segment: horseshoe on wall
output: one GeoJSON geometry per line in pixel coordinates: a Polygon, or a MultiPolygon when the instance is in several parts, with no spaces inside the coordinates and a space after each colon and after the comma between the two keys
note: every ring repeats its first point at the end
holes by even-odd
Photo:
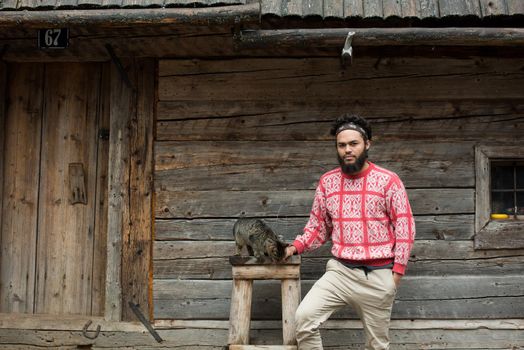
{"type": "Polygon", "coordinates": [[[83,336],[89,339],[93,339],[92,340],[96,339],[99,335],[101,329],[101,325],[97,325],[95,335],[92,336],[87,333],[88,326],[89,327],[92,323],[92,321],[90,319],[84,326],[82,332],[83,336]]]}

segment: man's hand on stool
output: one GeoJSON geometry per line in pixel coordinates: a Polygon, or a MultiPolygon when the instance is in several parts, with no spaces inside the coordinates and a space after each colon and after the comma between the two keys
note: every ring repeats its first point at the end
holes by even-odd
{"type": "Polygon", "coordinates": [[[294,245],[288,245],[285,250],[285,255],[284,260],[293,255],[298,251],[294,245]]]}

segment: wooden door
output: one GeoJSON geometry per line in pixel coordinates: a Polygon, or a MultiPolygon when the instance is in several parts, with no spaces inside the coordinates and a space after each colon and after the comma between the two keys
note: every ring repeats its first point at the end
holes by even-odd
{"type": "Polygon", "coordinates": [[[102,135],[107,127],[107,110],[104,97],[105,83],[104,65],[99,64],[73,63],[61,64],[19,64],[10,66],[8,83],[9,101],[6,117],[3,206],[2,218],[0,312],[98,315],[103,314],[105,268],[107,143],[102,135]]]}

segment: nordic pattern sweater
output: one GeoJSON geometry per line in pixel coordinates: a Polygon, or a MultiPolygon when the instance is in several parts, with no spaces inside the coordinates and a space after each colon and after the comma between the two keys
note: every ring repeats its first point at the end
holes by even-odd
{"type": "Polygon", "coordinates": [[[415,224],[405,188],[399,177],[395,173],[368,162],[368,168],[358,175],[352,176],[344,174],[339,167],[326,173],[320,178],[309,219],[302,235],[297,236],[293,244],[299,253],[315,250],[331,238],[332,244],[331,255],[353,264],[360,264],[370,266],[379,266],[394,263],[392,271],[404,274],[414,241],[415,233],[415,224]]]}

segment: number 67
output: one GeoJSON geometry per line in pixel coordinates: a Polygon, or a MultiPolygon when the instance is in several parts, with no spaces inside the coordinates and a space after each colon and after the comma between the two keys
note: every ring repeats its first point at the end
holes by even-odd
{"type": "Polygon", "coordinates": [[[58,39],[60,35],[61,31],[61,29],[48,29],[50,30],[46,30],[44,40],[45,38],[45,42],[46,46],[58,46],[58,39]]]}

